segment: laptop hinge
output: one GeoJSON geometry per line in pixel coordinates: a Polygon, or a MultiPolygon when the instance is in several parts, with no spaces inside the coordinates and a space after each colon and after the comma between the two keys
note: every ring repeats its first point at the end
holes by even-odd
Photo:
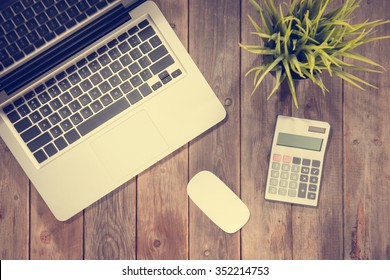
{"type": "Polygon", "coordinates": [[[8,100],[9,97],[3,89],[1,92],[0,90],[0,105],[8,100]]]}
{"type": "Polygon", "coordinates": [[[131,6],[135,4],[136,4],[137,7],[140,3],[141,3],[145,1],[133,0],[120,0],[120,1],[125,8],[126,6],[126,8],[131,6]],[[139,3],[137,3],[138,1],[139,3]]]}
{"type": "Polygon", "coordinates": [[[41,54],[35,57],[18,68],[0,79],[0,92],[6,92],[8,98],[17,91],[37,78],[46,72],[52,69],[59,64],[63,62],[75,54],[121,25],[125,22],[131,19],[129,12],[132,8],[130,7],[125,8],[123,5],[118,5],[110,11],[76,32],[67,38],[60,42],[41,54]]]}

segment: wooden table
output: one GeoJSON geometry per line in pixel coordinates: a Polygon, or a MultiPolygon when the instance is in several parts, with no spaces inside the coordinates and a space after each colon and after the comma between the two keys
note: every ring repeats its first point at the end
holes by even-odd
{"type": "MultiPolygon", "coordinates": [[[[256,15],[248,1],[218,0],[161,0],[157,3],[227,110],[229,116],[224,121],[116,190],[67,222],[60,222],[55,219],[5,145],[0,140],[0,259],[390,259],[390,145],[387,141],[390,134],[390,71],[380,74],[360,74],[364,79],[373,83],[380,90],[368,89],[364,92],[329,76],[325,82],[331,92],[324,96],[318,88],[307,81],[296,82],[300,109],[294,107],[286,86],[267,102],[266,97],[275,79],[269,75],[258,91],[251,97],[253,76],[243,77],[249,68],[259,62],[258,58],[240,49],[238,43],[256,43],[247,14],[256,15]],[[323,120],[331,123],[332,133],[326,155],[319,206],[312,208],[264,201],[264,192],[272,137],[277,114],[323,120]],[[205,169],[214,172],[236,192],[249,207],[251,214],[250,220],[240,232],[231,235],[220,230],[187,198],[186,185],[194,174],[205,169]]],[[[357,20],[390,18],[390,0],[363,0],[357,15],[357,20]]],[[[361,47],[359,51],[390,69],[390,49],[388,40],[361,47]]],[[[390,34],[390,25],[379,27],[378,35],[390,34]]]]}

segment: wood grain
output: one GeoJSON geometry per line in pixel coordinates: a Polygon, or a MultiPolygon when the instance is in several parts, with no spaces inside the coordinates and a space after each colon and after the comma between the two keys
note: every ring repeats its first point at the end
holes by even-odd
{"type": "MultiPolygon", "coordinates": [[[[190,1],[189,30],[189,46],[190,54],[217,95],[227,111],[228,116],[223,122],[191,142],[190,149],[190,159],[189,168],[191,177],[202,170],[208,170],[213,172],[233,190],[236,194],[240,195],[240,125],[239,116],[240,108],[239,69],[240,65],[238,44],[240,32],[240,1],[215,1],[190,1]]],[[[222,231],[214,224],[191,202],[190,207],[190,259],[240,259],[240,232],[230,235],[222,231]]]]}
{"type": "MultiPolygon", "coordinates": [[[[242,50],[242,91],[241,96],[242,100],[241,119],[242,124],[241,135],[241,166],[242,198],[249,208],[251,213],[251,217],[248,223],[242,231],[242,255],[244,259],[292,259],[291,209],[290,205],[265,201],[264,197],[273,132],[275,128],[277,114],[291,115],[291,100],[285,85],[267,102],[267,97],[274,85],[274,78],[269,74],[255,93],[251,95],[253,88],[253,75],[243,77],[249,69],[261,63],[262,58],[242,50]]],[[[242,10],[242,43],[251,45],[262,44],[256,37],[250,34],[254,29],[247,16],[249,14],[258,21],[259,16],[254,9],[247,1],[243,1],[242,10]]],[[[276,5],[282,2],[277,0],[276,5]]]]}
{"type": "MultiPolygon", "coordinates": [[[[250,34],[253,29],[246,15],[257,17],[248,0],[158,0],[158,5],[227,110],[228,116],[223,122],[203,134],[66,222],[60,222],[55,219],[6,146],[0,138],[0,259],[225,259],[390,259],[390,153],[390,146],[386,140],[390,133],[390,75],[388,70],[382,74],[372,73],[354,73],[380,88],[361,91],[335,77],[325,77],[325,83],[331,92],[324,96],[319,89],[308,81],[296,82],[300,108],[295,110],[286,83],[268,102],[266,98],[273,86],[274,79],[270,74],[252,96],[253,76],[243,77],[248,70],[261,62],[261,58],[240,49],[237,43],[258,44],[258,39],[250,34]],[[327,121],[331,126],[331,134],[326,153],[318,208],[312,208],[265,201],[264,192],[273,133],[277,114],[309,118],[327,121]],[[230,186],[250,209],[251,217],[247,224],[240,232],[230,235],[217,228],[188,198],[186,188],[189,179],[201,170],[210,170],[230,186]]],[[[389,19],[390,5],[389,0],[363,0],[354,21],[389,19]]],[[[360,47],[357,51],[381,63],[386,69],[390,69],[390,48],[387,40],[360,47]]],[[[390,34],[390,24],[378,28],[377,36],[390,34]]],[[[341,4],[344,0],[333,0],[332,5],[341,4]]]]}
{"type": "MultiPolygon", "coordinates": [[[[186,186],[188,182],[188,144],[150,168],[138,177],[137,232],[137,259],[188,259],[188,202],[186,190],[186,186]]],[[[156,2],[185,47],[188,47],[188,2],[184,0],[179,1],[171,0],[166,0],[156,2]]]]}
{"type": "Polygon", "coordinates": [[[84,219],[84,259],[136,259],[136,187],[135,178],[120,187],[85,210],[84,219]]]}
{"type": "Polygon", "coordinates": [[[70,259],[74,260],[83,258],[83,213],[78,214],[65,222],[61,222],[55,219],[53,215],[34,187],[32,185],[31,190],[31,206],[30,251],[30,259],[65,259],[63,260],[70,259]]]}
{"type": "Polygon", "coordinates": [[[325,121],[329,123],[331,127],[331,132],[329,142],[326,150],[318,206],[314,208],[298,206],[293,206],[293,214],[292,218],[293,230],[293,259],[343,259],[343,239],[342,224],[343,220],[342,213],[342,169],[337,168],[337,164],[342,162],[342,93],[342,82],[338,79],[325,76],[324,82],[330,91],[324,96],[319,88],[307,80],[299,82],[296,88],[299,93],[298,101],[300,105],[300,109],[293,109],[293,116],[305,118],[325,121]]]}
{"type": "MultiPolygon", "coordinates": [[[[387,140],[390,134],[389,120],[390,116],[390,100],[389,96],[390,80],[389,70],[383,74],[369,73],[355,73],[365,80],[369,81],[380,89],[368,89],[365,93],[348,84],[345,84],[344,109],[344,144],[345,148],[344,161],[344,233],[345,243],[344,254],[346,259],[390,259],[390,223],[389,216],[390,194],[390,146],[387,140]]],[[[373,19],[388,19],[390,14],[390,1],[373,0],[371,1],[363,1],[359,10],[357,20],[361,21],[368,18],[373,19]]],[[[388,41],[380,41],[358,48],[359,52],[382,64],[386,69],[390,69],[390,57],[389,46],[388,41]]],[[[379,27],[375,36],[390,35],[390,25],[379,27]]]]}
{"type": "Polygon", "coordinates": [[[29,180],[9,150],[0,137],[0,259],[27,259],[29,255],[29,180]]]}

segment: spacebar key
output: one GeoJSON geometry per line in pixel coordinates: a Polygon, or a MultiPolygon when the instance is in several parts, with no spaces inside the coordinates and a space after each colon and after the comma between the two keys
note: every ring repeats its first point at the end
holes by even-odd
{"type": "Polygon", "coordinates": [[[79,125],[77,128],[81,135],[83,136],[87,134],[93,130],[128,108],[130,105],[125,98],[122,98],[117,101],[96,114],[79,125]]]}

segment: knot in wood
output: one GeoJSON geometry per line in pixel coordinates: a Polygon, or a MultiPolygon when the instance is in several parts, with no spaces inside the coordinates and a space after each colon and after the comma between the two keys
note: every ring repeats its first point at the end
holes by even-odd
{"type": "Polygon", "coordinates": [[[155,241],[154,239],[153,245],[156,249],[157,248],[161,246],[161,241],[157,239],[155,241]]]}
{"type": "Polygon", "coordinates": [[[230,98],[226,98],[224,102],[225,106],[231,106],[232,104],[232,99],[230,98]]]}
{"type": "Polygon", "coordinates": [[[204,255],[207,256],[211,255],[210,254],[210,251],[208,249],[204,251],[204,255]]]}
{"type": "Polygon", "coordinates": [[[377,146],[382,146],[383,143],[382,142],[379,138],[374,138],[374,145],[377,146]]]}
{"type": "Polygon", "coordinates": [[[357,139],[354,139],[352,143],[354,144],[352,145],[359,145],[360,143],[361,142],[357,139]]]}
{"type": "Polygon", "coordinates": [[[42,231],[40,235],[40,239],[42,243],[47,244],[49,244],[51,241],[51,234],[50,232],[45,230],[46,231],[42,231]]]}

